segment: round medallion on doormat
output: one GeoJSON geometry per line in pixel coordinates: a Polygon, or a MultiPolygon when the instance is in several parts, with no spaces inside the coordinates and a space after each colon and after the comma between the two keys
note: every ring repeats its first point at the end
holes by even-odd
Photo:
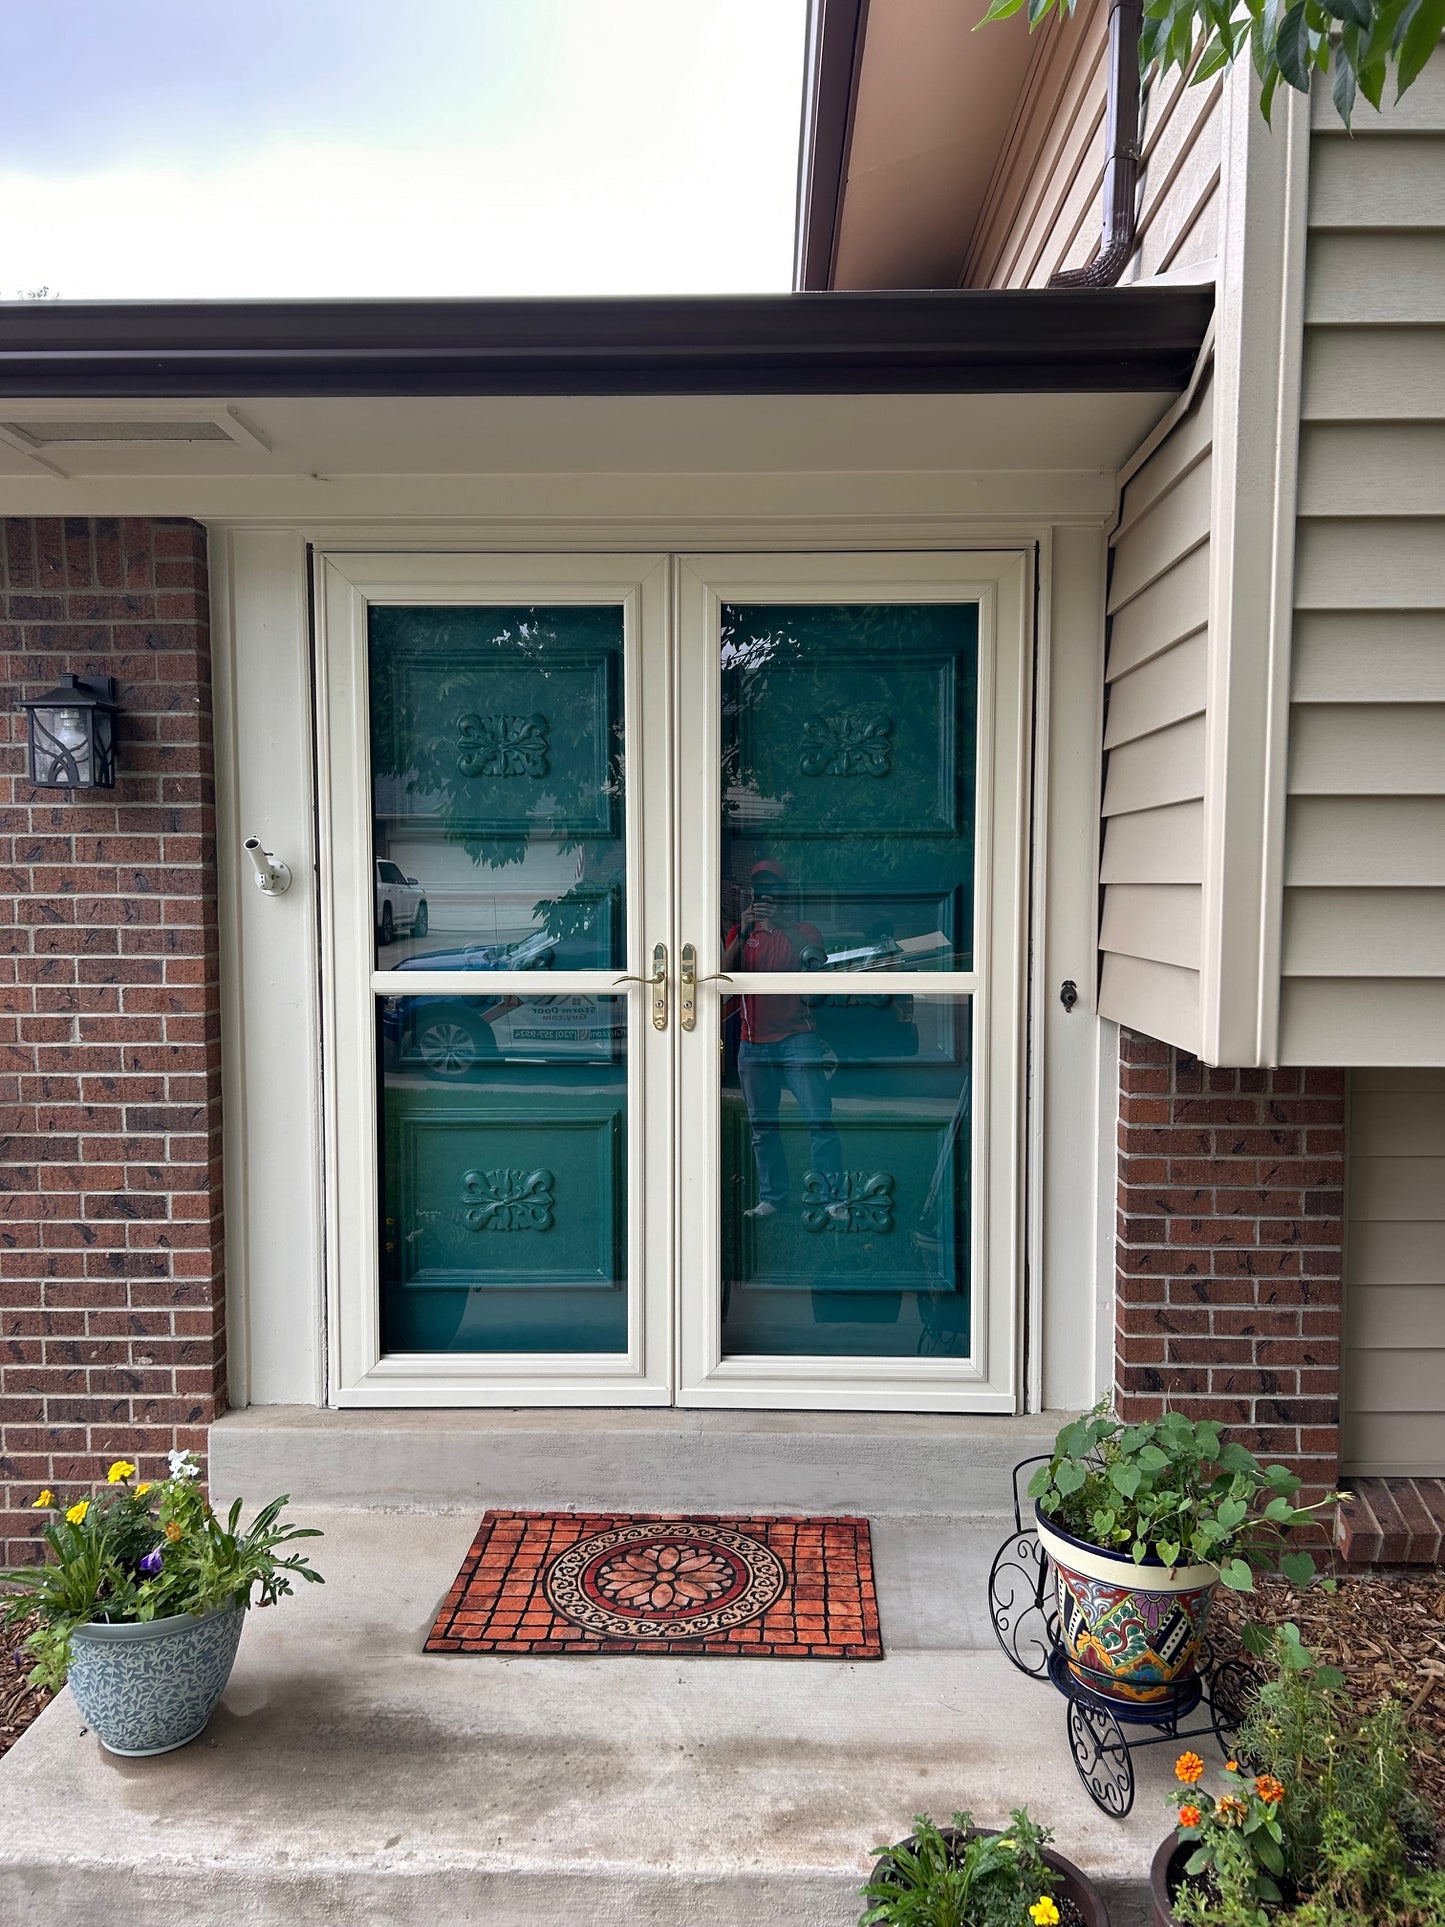
{"type": "Polygon", "coordinates": [[[558,1556],[546,1573],[543,1589],[556,1612],[600,1636],[629,1639],[707,1637],[761,1616],[779,1597],[788,1580],[779,1556],[758,1540],[727,1528],[701,1522],[658,1521],[618,1525],[581,1540],[558,1556]]]}

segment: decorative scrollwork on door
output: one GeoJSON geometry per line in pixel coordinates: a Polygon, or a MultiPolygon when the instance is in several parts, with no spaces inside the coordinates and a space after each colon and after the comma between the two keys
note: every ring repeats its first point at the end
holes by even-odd
{"type": "Polygon", "coordinates": [[[457,768],[465,777],[542,777],[548,774],[549,739],[547,718],[537,713],[528,716],[486,715],[470,712],[463,714],[457,721],[457,768]]]}
{"type": "Polygon", "coordinates": [[[882,776],[890,774],[892,718],[882,713],[856,710],[833,715],[822,715],[804,720],[799,766],[802,773],[811,776],[831,775],[842,777],[859,775],[882,776]]]}
{"type": "Polygon", "coordinates": [[[893,1224],[895,1177],[887,1172],[850,1172],[827,1174],[810,1171],[804,1176],[802,1222],[808,1231],[891,1231],[893,1224]]]}
{"type": "Polygon", "coordinates": [[[505,1168],[483,1172],[472,1170],[465,1173],[462,1184],[463,1220],[470,1231],[547,1231],[554,1227],[554,1175],[544,1168],[527,1172],[505,1168]]]}

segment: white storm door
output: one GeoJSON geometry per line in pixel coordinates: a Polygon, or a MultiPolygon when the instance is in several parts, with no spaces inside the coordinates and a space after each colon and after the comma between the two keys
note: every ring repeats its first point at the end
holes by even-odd
{"type": "Polygon", "coordinates": [[[667,1403],[672,1391],[672,1030],[670,1026],[671,712],[666,558],[655,556],[574,557],[332,554],[321,559],[317,594],[331,1390],[336,1405],[667,1403]]]}
{"type": "Polygon", "coordinates": [[[695,953],[695,1025],[679,1029],[679,1403],[704,1406],[1009,1412],[1017,1408],[1023,1038],[1024,833],[1030,560],[1022,553],[690,557],[679,565],[678,939],[695,953]]]}

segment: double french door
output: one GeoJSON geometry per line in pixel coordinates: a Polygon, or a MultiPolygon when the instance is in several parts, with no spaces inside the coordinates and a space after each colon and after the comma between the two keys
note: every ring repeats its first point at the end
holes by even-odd
{"type": "Polygon", "coordinates": [[[593,556],[351,555],[325,559],[318,594],[332,1395],[339,1404],[641,1404],[1007,1411],[1015,1406],[1022,1034],[1027,558],[1014,552],[898,555],[593,556]]]}

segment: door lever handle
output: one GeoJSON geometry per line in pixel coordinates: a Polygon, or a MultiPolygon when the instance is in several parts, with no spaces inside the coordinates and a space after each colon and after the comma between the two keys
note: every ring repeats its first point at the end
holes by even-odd
{"type": "Polygon", "coordinates": [[[668,952],[666,944],[655,944],[652,956],[653,969],[650,975],[644,976],[632,974],[623,975],[614,980],[614,987],[634,983],[651,987],[651,1016],[653,1027],[659,1031],[666,1030],[668,1021],[668,952]]]}
{"type": "Polygon", "coordinates": [[[691,943],[683,945],[680,955],[679,1023],[683,1030],[692,1031],[696,1024],[696,986],[714,981],[733,982],[731,976],[722,971],[698,977],[696,973],[697,952],[691,943]]]}

